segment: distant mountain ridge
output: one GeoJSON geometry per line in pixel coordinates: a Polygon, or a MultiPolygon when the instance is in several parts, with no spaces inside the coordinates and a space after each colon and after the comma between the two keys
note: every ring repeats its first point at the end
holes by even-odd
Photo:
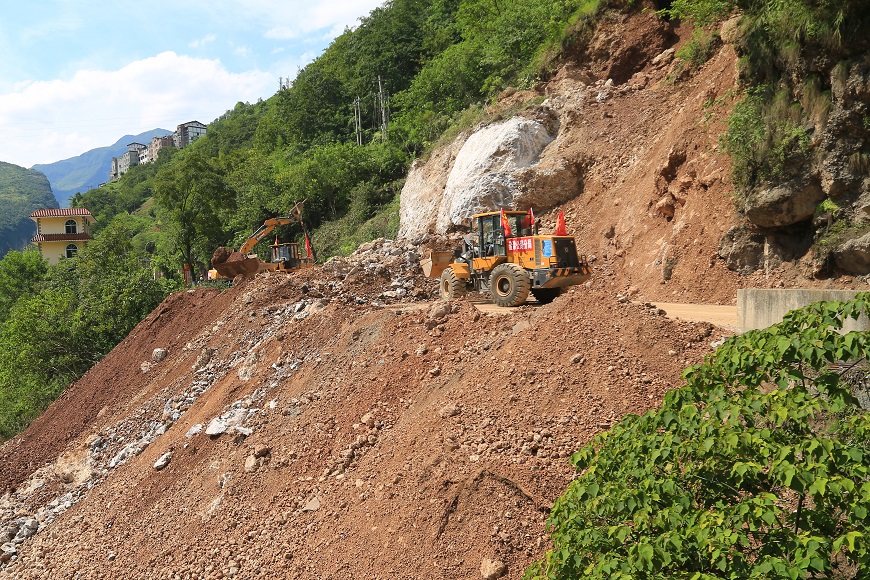
{"type": "Polygon", "coordinates": [[[45,175],[35,169],[29,169],[0,161],[0,234],[0,258],[12,250],[20,250],[25,249],[36,230],[35,225],[29,217],[34,210],[45,208],[58,208],[58,203],[53,194],[48,180],[45,175]]]}
{"type": "Polygon", "coordinates": [[[48,164],[35,164],[31,169],[40,171],[47,177],[58,203],[60,207],[68,207],[69,201],[75,193],[82,192],[92,189],[109,180],[112,158],[121,156],[127,149],[128,144],[135,142],[147,145],[153,137],[171,135],[172,131],[158,128],[136,135],[126,135],[122,137],[112,145],[93,149],[78,156],[48,164]]]}

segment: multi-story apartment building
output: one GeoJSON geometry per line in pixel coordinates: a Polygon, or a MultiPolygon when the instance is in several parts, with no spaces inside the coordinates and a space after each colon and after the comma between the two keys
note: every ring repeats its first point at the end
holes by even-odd
{"type": "Polygon", "coordinates": [[[154,136],[148,146],[148,161],[153,162],[157,160],[161,149],[165,147],[173,147],[174,145],[172,135],[168,135],[161,137],[154,136]]]}
{"type": "Polygon", "coordinates": [[[176,131],[173,135],[174,144],[178,149],[183,149],[194,142],[200,137],[206,133],[207,129],[205,125],[197,121],[192,121],[178,125],[176,131]]]}
{"type": "Polygon", "coordinates": [[[158,157],[159,151],[164,147],[173,146],[182,150],[207,133],[207,126],[197,121],[192,121],[178,125],[176,130],[173,134],[163,137],[153,137],[148,146],[138,143],[132,143],[128,145],[128,151],[120,157],[112,159],[112,164],[110,172],[110,181],[116,181],[133,166],[155,161],[158,157]]]}

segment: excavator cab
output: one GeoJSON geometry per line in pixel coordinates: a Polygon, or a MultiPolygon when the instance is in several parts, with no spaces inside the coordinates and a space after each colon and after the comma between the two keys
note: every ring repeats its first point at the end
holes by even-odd
{"type": "Polygon", "coordinates": [[[271,263],[279,263],[283,265],[283,269],[297,268],[301,265],[301,261],[299,253],[298,243],[293,242],[287,243],[274,244],[270,246],[271,252],[271,263]]]}

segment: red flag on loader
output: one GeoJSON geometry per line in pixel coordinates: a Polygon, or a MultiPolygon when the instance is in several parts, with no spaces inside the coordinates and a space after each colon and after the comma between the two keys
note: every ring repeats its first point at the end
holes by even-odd
{"type": "Polygon", "coordinates": [[[307,255],[308,259],[313,259],[312,249],[311,246],[309,237],[306,232],[305,239],[305,248],[307,255]]]}
{"type": "Polygon", "coordinates": [[[560,211],[557,217],[554,235],[559,236],[567,236],[568,234],[566,229],[564,212],[560,211]]]}
{"type": "Polygon", "coordinates": [[[533,211],[533,210],[530,206],[529,213],[528,211],[529,216],[530,228],[534,228],[535,222],[535,217],[533,211]]]}
{"type": "Polygon", "coordinates": [[[504,209],[501,209],[501,221],[504,232],[504,235],[506,238],[511,236],[512,234],[511,228],[507,217],[504,209]]]}

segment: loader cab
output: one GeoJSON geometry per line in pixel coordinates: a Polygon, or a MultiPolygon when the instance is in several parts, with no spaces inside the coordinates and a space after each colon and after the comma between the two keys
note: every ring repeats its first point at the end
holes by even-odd
{"type": "MultiPolygon", "coordinates": [[[[507,256],[507,245],[505,233],[501,219],[501,212],[489,212],[481,214],[476,214],[472,219],[472,237],[477,240],[480,257],[507,256]]],[[[516,237],[520,235],[533,235],[528,220],[528,212],[505,212],[511,231],[511,237],[516,237]]]]}

